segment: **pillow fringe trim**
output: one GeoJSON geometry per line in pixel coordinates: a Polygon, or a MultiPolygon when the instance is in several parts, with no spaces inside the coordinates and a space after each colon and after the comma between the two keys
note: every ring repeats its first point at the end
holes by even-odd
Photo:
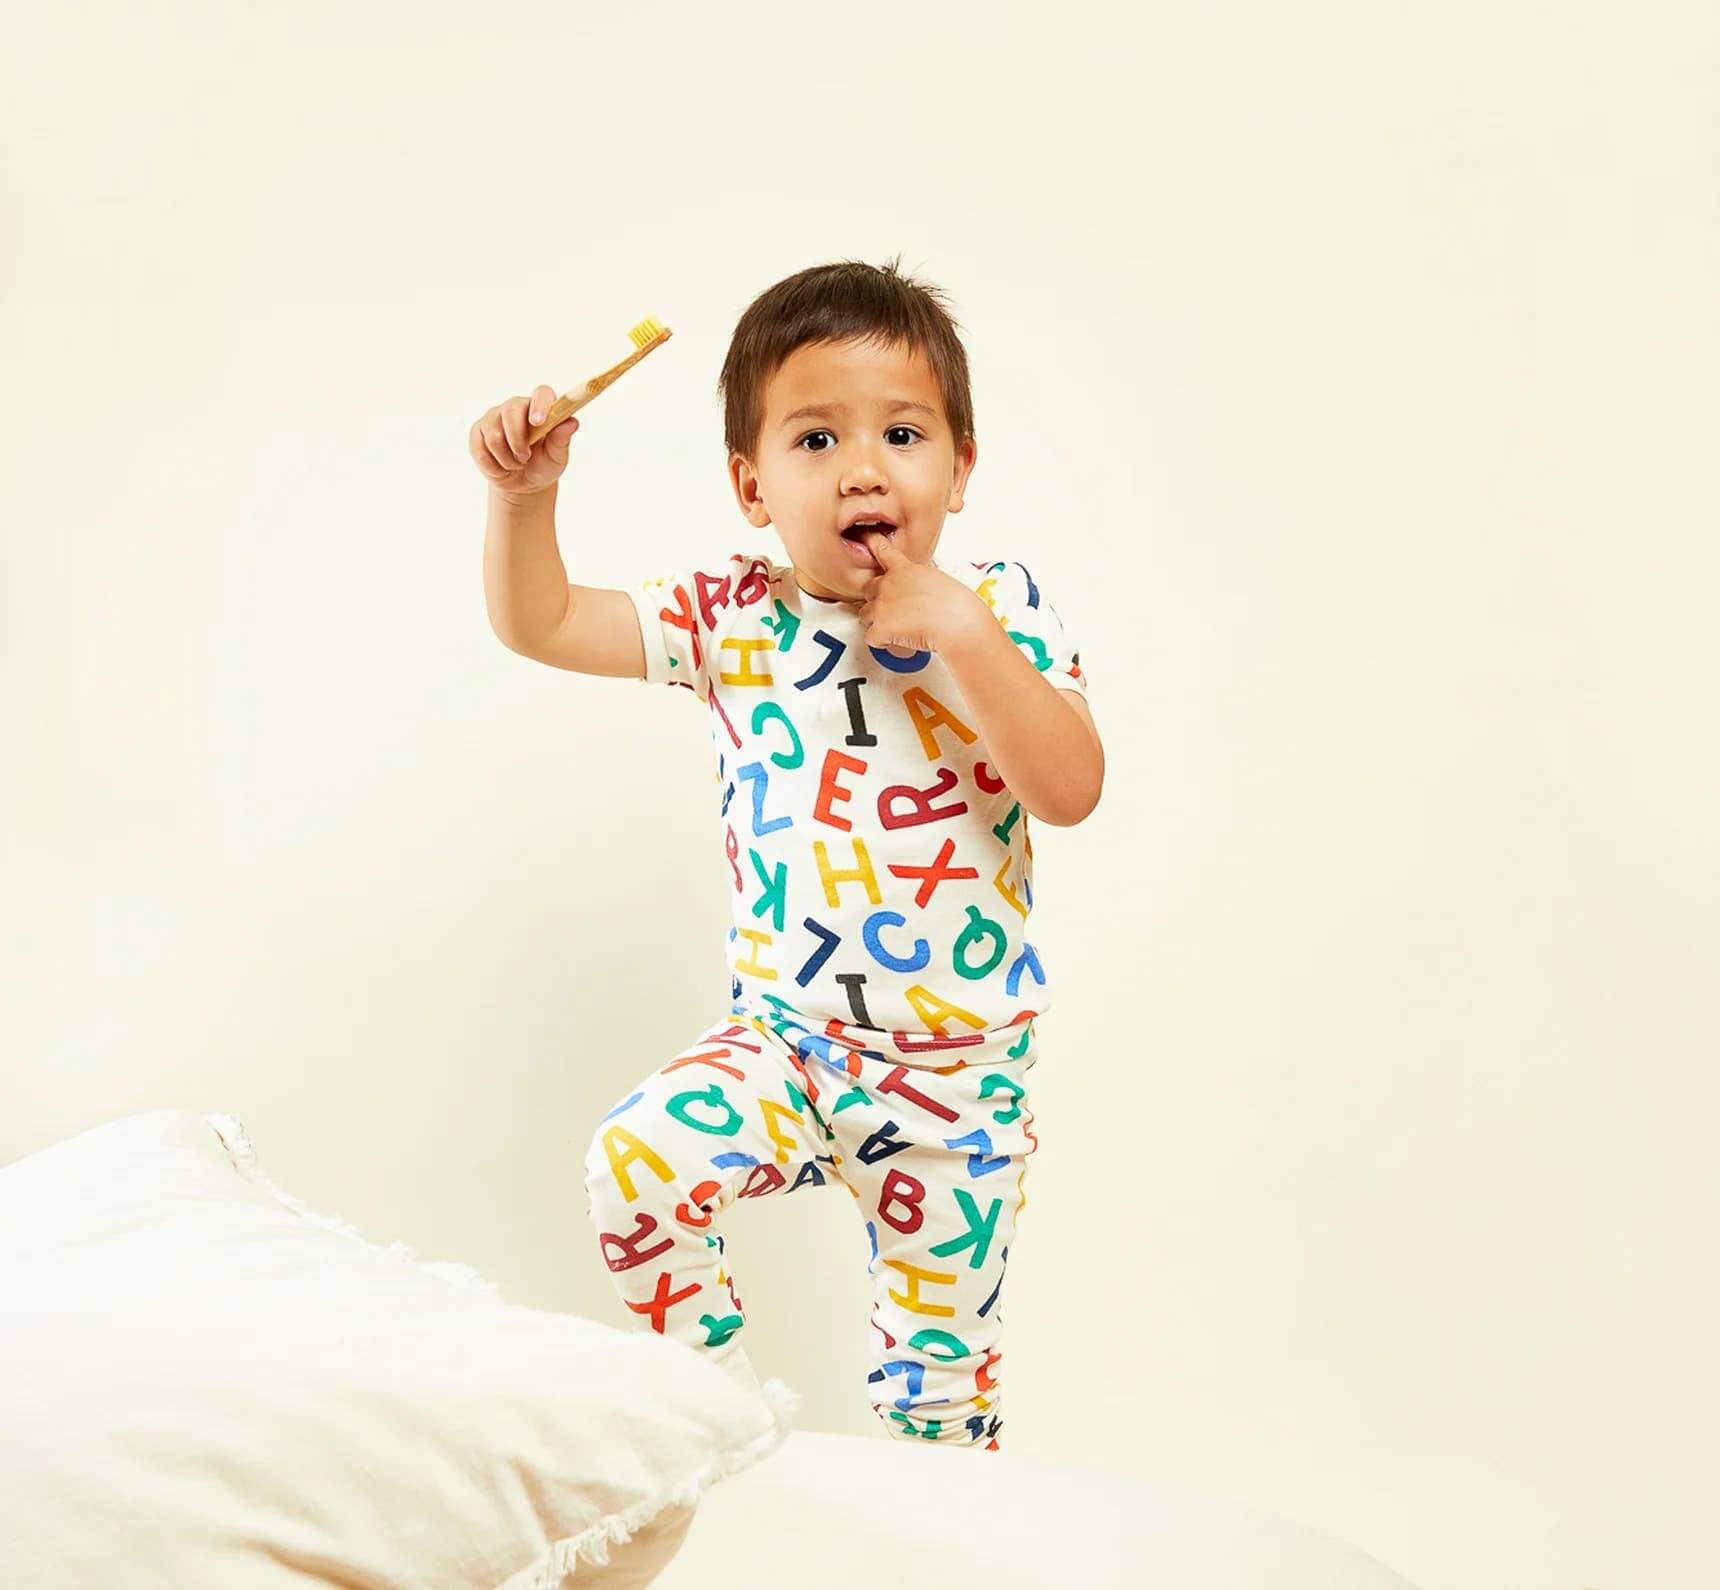
{"type": "Polygon", "coordinates": [[[469,1266],[450,1261],[431,1261],[421,1258],[407,1245],[396,1240],[385,1248],[364,1236],[358,1229],[343,1220],[309,1210],[302,1201],[276,1185],[260,1168],[252,1145],[239,1118],[230,1114],[206,1113],[203,1118],[218,1135],[238,1171],[306,1222],[333,1231],[374,1250],[385,1252],[409,1264],[504,1304],[499,1285],[469,1266]]]}
{"type": "MultiPolygon", "coordinates": [[[[608,1566],[611,1544],[624,1544],[666,1508],[695,1506],[714,1484],[771,1456],[785,1441],[803,1398],[781,1379],[769,1379],[761,1387],[772,1416],[772,1427],[744,1446],[721,1456],[702,1470],[619,1513],[608,1515],[578,1534],[554,1541],[544,1556],[505,1582],[522,1590],[556,1590],[581,1562],[608,1566]]],[[[498,1284],[465,1264],[426,1261],[398,1240],[383,1250],[348,1222],[309,1210],[304,1202],[276,1185],[261,1169],[242,1122],[233,1114],[207,1113],[202,1118],[216,1132],[238,1172],[304,1220],[504,1303],[498,1284]]]]}
{"type": "Polygon", "coordinates": [[[773,1427],[742,1448],[727,1454],[694,1475],[621,1512],[602,1519],[579,1534],[555,1541],[545,1556],[505,1582],[505,1590],[557,1590],[585,1562],[599,1567],[610,1565],[610,1545],[626,1544],[640,1528],[652,1524],[665,1509],[694,1507],[716,1483],[758,1463],[778,1449],[791,1431],[791,1418],[802,1402],[800,1395],[778,1378],[765,1381],[762,1388],[773,1415],[773,1427]]]}

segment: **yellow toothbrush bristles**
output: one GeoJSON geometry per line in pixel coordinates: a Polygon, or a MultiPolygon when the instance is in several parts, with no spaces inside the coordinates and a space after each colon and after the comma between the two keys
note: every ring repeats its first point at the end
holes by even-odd
{"type": "Polygon", "coordinates": [[[656,320],[648,317],[640,322],[631,329],[628,335],[636,347],[642,347],[662,333],[662,328],[656,320]]]}

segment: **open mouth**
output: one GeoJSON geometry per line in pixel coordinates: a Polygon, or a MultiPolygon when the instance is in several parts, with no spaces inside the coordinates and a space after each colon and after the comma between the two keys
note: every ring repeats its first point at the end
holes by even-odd
{"type": "Polygon", "coordinates": [[[880,532],[893,542],[899,533],[899,527],[887,520],[860,522],[843,530],[840,535],[848,549],[848,554],[852,561],[865,568],[882,574],[883,567],[868,541],[863,538],[865,532],[871,530],[880,532]]]}
{"type": "Polygon", "coordinates": [[[843,538],[864,545],[862,537],[864,531],[877,530],[893,538],[899,529],[893,522],[886,520],[869,520],[856,523],[841,532],[843,538]]]}

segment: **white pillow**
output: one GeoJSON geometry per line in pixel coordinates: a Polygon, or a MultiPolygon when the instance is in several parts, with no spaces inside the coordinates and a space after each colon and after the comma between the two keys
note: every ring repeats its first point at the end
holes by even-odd
{"type": "Polygon", "coordinates": [[[420,1262],[402,1245],[373,1247],[342,1222],[313,1214],[263,1176],[239,1120],[167,1109],[110,1121],[0,1169],[0,1581],[8,1587],[220,1586],[222,1590],[306,1590],[307,1583],[470,1590],[559,1586],[582,1562],[608,1565],[604,1585],[646,1584],[680,1546],[698,1500],[713,1483],[766,1457],[784,1441],[798,1396],[778,1380],[755,1392],[674,1339],[510,1304],[466,1266],[420,1262]]]}

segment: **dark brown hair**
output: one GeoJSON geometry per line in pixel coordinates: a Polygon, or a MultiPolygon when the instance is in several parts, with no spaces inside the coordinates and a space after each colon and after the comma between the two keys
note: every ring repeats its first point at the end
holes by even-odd
{"type": "Polygon", "coordinates": [[[924,355],[937,381],[957,452],[974,433],[967,355],[939,288],[899,274],[900,254],[883,268],[850,259],[809,267],[771,286],[751,302],[737,323],[717,386],[725,407],[725,452],[753,459],[764,419],[763,398],[768,379],[799,346],[818,342],[872,341],[884,346],[903,345],[924,355]]]}

